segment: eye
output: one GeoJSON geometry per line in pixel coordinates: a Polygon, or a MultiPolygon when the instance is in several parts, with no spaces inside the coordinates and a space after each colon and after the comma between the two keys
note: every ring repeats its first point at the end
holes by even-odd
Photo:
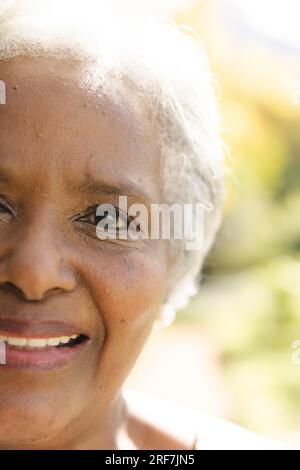
{"type": "Polygon", "coordinates": [[[98,205],[90,208],[86,210],[83,214],[76,218],[76,221],[85,223],[95,227],[96,229],[97,224],[104,219],[106,220],[106,225],[108,229],[114,229],[117,233],[122,231],[126,231],[131,220],[131,219],[128,215],[123,213],[117,208],[112,212],[104,211],[104,214],[99,216],[96,212],[98,205]]]}
{"type": "Polygon", "coordinates": [[[3,199],[4,198],[0,198],[0,222],[3,222],[7,217],[8,216],[13,216],[13,213],[9,206],[3,199]]]}
{"type": "Polygon", "coordinates": [[[9,208],[5,206],[5,205],[0,202],[0,212],[7,212],[11,213],[10,212],[9,208]]]}

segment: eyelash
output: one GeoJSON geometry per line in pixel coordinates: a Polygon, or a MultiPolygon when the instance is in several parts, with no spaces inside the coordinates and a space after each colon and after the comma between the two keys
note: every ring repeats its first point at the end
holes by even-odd
{"type": "MultiPolygon", "coordinates": [[[[81,215],[75,219],[76,221],[81,222],[85,222],[95,227],[102,218],[108,216],[106,215],[102,217],[97,215],[96,217],[96,212],[98,205],[89,208],[81,215]],[[95,219],[100,219],[93,222],[88,222],[87,220],[83,220],[87,218],[92,215],[95,215],[95,219]]],[[[134,219],[123,213],[118,209],[120,208],[115,207],[116,215],[116,219],[117,219],[116,223],[117,225],[122,218],[126,218],[126,228],[127,230],[129,223],[134,219]]],[[[124,230],[124,227],[123,229],[117,228],[117,231],[124,230]]],[[[124,223],[125,225],[125,220],[124,223]]]]}
{"type": "Polygon", "coordinates": [[[0,200],[0,214],[1,212],[10,213],[8,214],[13,215],[13,213],[9,206],[3,202],[2,201],[1,197],[0,200]]]}

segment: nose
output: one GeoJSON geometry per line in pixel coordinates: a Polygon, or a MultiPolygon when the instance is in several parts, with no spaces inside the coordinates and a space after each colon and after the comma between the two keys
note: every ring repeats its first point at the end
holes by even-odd
{"type": "Polygon", "coordinates": [[[0,251],[0,285],[8,285],[21,293],[26,300],[41,300],[51,292],[70,292],[76,287],[76,277],[74,271],[71,266],[66,263],[61,249],[59,249],[53,233],[45,227],[38,227],[32,227],[25,232],[23,231],[21,236],[14,240],[13,246],[7,249],[5,253],[0,251]]]}

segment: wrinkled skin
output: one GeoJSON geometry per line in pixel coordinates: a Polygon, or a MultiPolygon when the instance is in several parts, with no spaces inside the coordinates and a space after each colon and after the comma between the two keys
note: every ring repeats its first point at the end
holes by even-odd
{"type": "MultiPolygon", "coordinates": [[[[131,428],[133,440],[144,428],[146,441],[137,445],[148,446],[157,441],[159,428],[148,427],[142,420],[127,413],[121,390],[124,381],[135,362],[150,332],[166,294],[166,281],[170,264],[167,242],[162,240],[102,241],[96,237],[91,215],[78,219],[79,214],[102,202],[115,203],[118,193],[128,196],[129,202],[156,203],[162,201],[162,189],[159,174],[159,153],[156,133],[144,102],[123,85],[116,88],[114,95],[101,93],[101,86],[90,86],[85,65],[59,62],[52,58],[19,57],[0,62],[0,79],[5,81],[7,89],[7,103],[0,108],[0,315],[29,322],[62,321],[71,324],[90,338],[76,356],[62,367],[41,371],[0,366],[0,448],[118,448],[117,432],[121,424],[131,428]]],[[[165,445],[175,445],[167,438],[165,445]]]]}

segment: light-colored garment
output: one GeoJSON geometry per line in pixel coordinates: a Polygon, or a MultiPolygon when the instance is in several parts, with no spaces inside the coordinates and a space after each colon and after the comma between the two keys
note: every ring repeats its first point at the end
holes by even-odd
{"type": "Polygon", "coordinates": [[[201,450],[281,450],[288,449],[287,445],[270,440],[245,429],[242,427],[222,419],[213,417],[204,412],[191,408],[185,407],[169,401],[138,393],[132,390],[127,389],[123,391],[125,399],[130,410],[161,427],[172,435],[178,437],[179,440],[190,444],[190,449],[201,450]]]}

